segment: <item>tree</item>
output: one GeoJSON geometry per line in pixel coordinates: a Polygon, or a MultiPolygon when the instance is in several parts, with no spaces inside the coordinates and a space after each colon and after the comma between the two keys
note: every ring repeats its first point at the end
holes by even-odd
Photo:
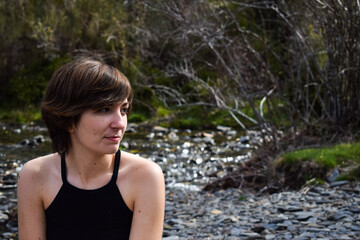
{"type": "MultiPolygon", "coordinates": [[[[263,130],[274,139],[277,145],[277,127],[272,116],[273,107],[270,101],[272,95],[279,94],[279,76],[273,73],[273,68],[277,64],[276,50],[272,45],[276,39],[272,36],[277,27],[287,30],[275,5],[265,1],[222,1],[168,1],[152,6],[166,20],[159,33],[159,28],[154,29],[152,36],[162,36],[154,39],[161,47],[158,61],[163,63],[162,59],[166,59],[167,63],[164,68],[169,76],[184,77],[193,82],[199,93],[205,89],[211,95],[210,99],[198,99],[197,104],[205,104],[227,110],[230,114],[244,130],[248,130],[249,126],[256,126],[263,130]],[[276,25],[266,29],[269,24],[276,25]],[[244,112],[250,108],[251,112],[244,112]],[[267,15],[274,18],[266,18],[267,15]]],[[[285,36],[281,39],[286,40],[285,36]]]]}
{"type": "Polygon", "coordinates": [[[294,140],[301,129],[311,129],[315,135],[325,131],[325,136],[356,130],[359,125],[359,67],[359,49],[357,43],[359,36],[359,3],[355,1],[313,1],[304,3],[303,1],[273,1],[259,0],[237,1],[233,0],[211,1],[183,1],[147,2],[163,22],[151,30],[153,46],[158,46],[157,66],[165,70],[167,75],[178,79],[185,78],[196,86],[196,90],[203,95],[204,89],[211,97],[205,95],[206,99],[198,98],[196,104],[206,104],[227,110],[243,129],[247,130],[249,126],[258,127],[272,137],[275,149],[278,149],[277,132],[280,127],[292,133],[294,140]],[[279,123],[276,118],[282,114],[287,114],[289,120],[288,124],[279,123]],[[252,110],[249,114],[246,110],[249,106],[252,110]]]}

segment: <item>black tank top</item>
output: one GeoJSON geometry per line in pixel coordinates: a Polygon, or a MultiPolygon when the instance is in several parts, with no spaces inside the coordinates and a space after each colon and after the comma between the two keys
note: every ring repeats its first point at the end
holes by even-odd
{"type": "Polygon", "coordinates": [[[45,211],[46,219],[46,232],[47,240],[86,240],[97,240],[101,239],[108,240],[120,240],[129,238],[130,231],[133,213],[126,205],[116,184],[120,162],[120,151],[118,151],[115,158],[114,171],[110,182],[104,186],[100,188],[92,190],[88,190],[80,189],[68,183],[66,175],[66,165],[64,155],[61,159],[61,172],[63,184],[54,200],[45,211]]]}

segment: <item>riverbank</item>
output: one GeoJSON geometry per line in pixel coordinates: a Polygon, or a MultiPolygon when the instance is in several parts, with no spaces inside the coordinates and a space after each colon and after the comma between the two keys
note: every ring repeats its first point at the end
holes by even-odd
{"type": "Polygon", "coordinates": [[[286,191],[278,193],[258,196],[252,193],[247,193],[240,189],[233,188],[212,193],[201,191],[192,191],[188,189],[168,189],[167,194],[164,233],[164,240],[217,239],[233,240],[238,239],[253,240],[257,239],[274,240],[282,239],[301,240],[319,239],[326,240],[341,240],[360,239],[360,184],[349,183],[344,181],[319,186],[305,187],[298,191],[286,191]]]}

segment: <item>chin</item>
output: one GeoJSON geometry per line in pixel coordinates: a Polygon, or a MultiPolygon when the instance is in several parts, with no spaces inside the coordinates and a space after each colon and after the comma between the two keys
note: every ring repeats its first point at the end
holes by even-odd
{"type": "Polygon", "coordinates": [[[112,147],[114,148],[110,148],[104,149],[106,155],[107,154],[112,154],[116,153],[119,149],[119,146],[114,147],[116,146],[112,147]]]}

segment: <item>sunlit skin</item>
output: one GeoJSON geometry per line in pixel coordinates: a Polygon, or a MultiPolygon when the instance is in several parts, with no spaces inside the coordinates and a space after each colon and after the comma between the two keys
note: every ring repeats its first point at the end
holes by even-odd
{"type": "MultiPolygon", "coordinates": [[[[89,109],[83,112],[78,123],[69,130],[71,138],[71,148],[76,149],[77,152],[82,151],[96,155],[109,154],[115,153],[119,147],[120,142],[125,132],[127,125],[127,115],[129,104],[126,99],[124,102],[115,104],[99,109],[89,109]]],[[[72,150],[70,148],[69,155],[72,155],[72,150]]]]}
{"type": "MultiPolygon", "coordinates": [[[[71,137],[71,144],[68,154],[66,155],[67,179],[70,184],[82,189],[96,189],[105,185],[110,181],[113,170],[115,154],[124,135],[127,124],[127,112],[130,103],[126,100],[120,103],[116,103],[101,109],[89,109],[83,112],[77,124],[68,129],[71,137]]],[[[122,151],[120,165],[118,174],[117,185],[126,204],[133,213],[133,220],[129,239],[161,239],[164,215],[165,197],[165,188],[163,174],[161,168],[153,162],[132,154],[122,151]]],[[[46,239],[45,210],[53,201],[62,185],[60,155],[55,153],[29,161],[25,165],[20,174],[18,184],[19,200],[18,198],[19,240],[36,239],[46,239]]]]}
{"type": "Polygon", "coordinates": [[[88,189],[96,188],[106,184],[107,178],[98,170],[108,170],[107,177],[111,177],[112,174],[114,153],[118,150],[120,142],[125,132],[127,125],[127,116],[129,104],[127,100],[121,103],[117,103],[100,109],[89,109],[83,112],[78,123],[69,130],[71,138],[71,146],[68,154],[66,158],[67,166],[69,166],[68,181],[79,188],[88,189]],[[97,183],[96,186],[92,186],[90,181],[97,183]],[[104,176],[99,179],[93,177],[98,176],[104,176]]]}

